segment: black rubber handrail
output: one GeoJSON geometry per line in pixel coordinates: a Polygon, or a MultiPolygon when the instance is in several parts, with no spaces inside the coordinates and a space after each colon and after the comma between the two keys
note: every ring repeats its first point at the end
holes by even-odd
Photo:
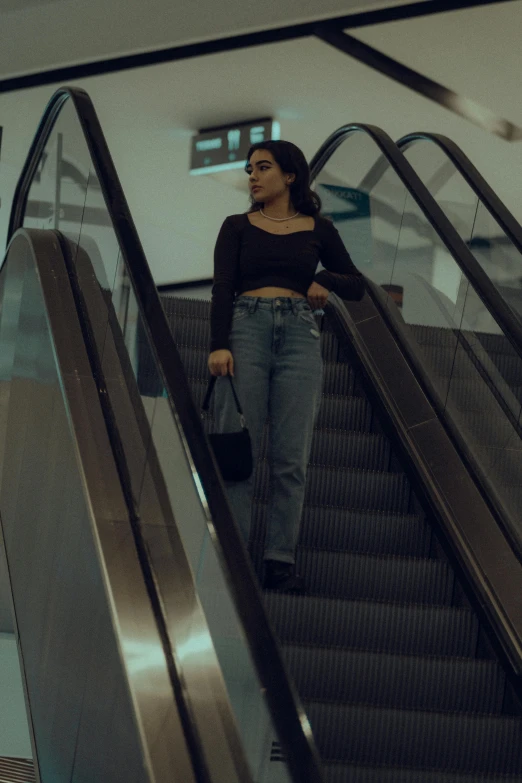
{"type": "Polygon", "coordinates": [[[223,568],[267,702],[276,731],[295,783],[323,783],[321,763],[304,710],[289,678],[277,643],[265,611],[257,581],[238,527],[231,515],[223,484],[205,434],[199,412],[195,406],[182,361],[175,343],[93,104],[85,90],[65,86],[56,91],[45,109],[15,190],[8,231],[8,243],[16,231],[22,226],[30,187],[41,157],[53,128],[65,103],[70,100],[74,106],[101,188],[144,324],[160,369],[173,413],[179,420],[207,500],[212,520],[210,532],[223,568]]]}
{"type": "Polygon", "coordinates": [[[362,123],[352,123],[341,127],[332,133],[314,156],[310,164],[311,180],[314,181],[328,160],[342,143],[350,136],[356,133],[363,133],[372,139],[382,156],[372,168],[363,181],[369,189],[373,180],[378,181],[377,173],[391,166],[438,235],[449,252],[466,277],[492,317],[508,339],[518,356],[522,361],[522,324],[494,285],[473,254],[404,155],[386,132],[376,126],[362,123]]]}
{"type": "Polygon", "coordinates": [[[499,225],[518,251],[522,254],[522,227],[504,203],[467,156],[456,143],[442,134],[418,132],[408,134],[397,141],[397,145],[403,152],[410,146],[419,141],[426,141],[436,144],[445,154],[465,180],[494,219],[499,225]]]}

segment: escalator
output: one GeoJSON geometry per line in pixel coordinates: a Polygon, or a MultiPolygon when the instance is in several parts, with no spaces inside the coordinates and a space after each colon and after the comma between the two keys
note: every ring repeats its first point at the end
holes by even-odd
{"type": "MultiPolygon", "coordinates": [[[[299,572],[305,574],[311,595],[303,598],[268,592],[265,602],[289,668],[305,706],[324,763],[325,780],[335,783],[386,781],[483,781],[518,780],[521,724],[516,694],[502,669],[436,533],[433,516],[426,513],[394,447],[364,389],[362,373],[355,371],[353,357],[343,349],[331,326],[324,322],[321,328],[326,374],[322,404],[313,444],[298,557],[299,572]],[[514,777],[502,777],[505,772],[515,772],[514,777]]],[[[163,301],[197,398],[202,401],[208,340],[209,312],[208,303],[165,297],[163,301]]],[[[260,577],[267,494],[266,434],[263,457],[257,482],[252,541],[253,556],[260,577]]],[[[212,432],[212,416],[207,423],[212,432]]]]}
{"type": "Polygon", "coordinates": [[[50,101],[14,197],[8,256],[0,273],[2,292],[0,338],[9,401],[0,504],[17,633],[31,719],[35,764],[41,780],[167,780],[346,783],[522,780],[522,622],[517,463],[520,437],[514,402],[519,359],[517,321],[463,239],[396,146],[381,131],[353,125],[328,140],[311,164],[317,190],[368,283],[368,293],[360,303],[344,303],[331,295],[325,316],[317,316],[325,365],[324,392],[309,472],[298,563],[309,584],[309,596],[262,593],[258,589],[268,487],[265,435],[257,476],[250,559],[232,516],[203,432],[213,430],[212,408],[202,424],[198,410],[208,380],[209,302],[163,296],[162,309],[93,108],[83,91],[63,89],[50,101]],[[62,181],[66,210],[56,200],[56,170],[38,167],[44,152],[46,161],[69,159],[84,176],[83,193],[62,181]],[[39,317],[28,293],[26,317],[14,313],[25,279],[19,258],[23,246],[37,268],[26,288],[34,299],[45,282],[49,290],[39,317]],[[378,163],[383,172],[369,188],[360,185],[378,163]],[[55,430],[52,415],[62,399],[62,430],[55,430]],[[43,322],[51,323],[49,349],[40,342],[43,322]],[[105,647],[98,643],[97,618],[103,619],[105,647]],[[74,434],[68,451],[61,449],[66,432],[74,434]],[[80,497],[87,509],[83,517],[75,512],[80,497]],[[63,492],[77,475],[75,495],[63,492]]]}
{"type": "Polygon", "coordinates": [[[0,329],[3,392],[6,404],[0,507],[7,571],[2,602],[11,600],[28,712],[36,778],[47,783],[57,781],[181,781],[271,781],[274,763],[281,780],[321,781],[318,755],[267,619],[241,537],[231,515],[179,359],[94,110],[84,91],[63,89],[53,97],[42,120],[15,194],[8,251],[0,273],[2,290],[0,329]],[[136,333],[144,334],[158,395],[141,395],[137,382],[136,333]],[[56,180],[64,171],[51,163],[68,159],[83,176],[83,192],[61,183],[63,203],[55,204],[56,180]],[[271,760],[272,747],[288,747],[287,761],[271,760]],[[234,661],[232,676],[225,682],[228,661],[234,661]]]}
{"type": "MultiPolygon", "coordinates": [[[[513,551],[521,518],[515,501],[519,490],[517,410],[509,408],[509,382],[520,376],[517,325],[507,307],[488,306],[489,297],[499,304],[491,281],[474,290],[469,277],[484,283],[469,248],[382,132],[353,126],[326,142],[314,161],[315,186],[351,252],[368,277],[369,295],[365,302],[339,304],[321,324],[325,378],[323,402],[313,444],[298,563],[310,586],[309,598],[268,594],[267,607],[313,727],[329,781],[464,781],[520,779],[519,638],[509,638],[520,615],[520,563],[513,551]],[[371,154],[386,172],[386,180],[363,192],[356,167],[372,168],[371,154]],[[483,610],[489,600],[503,606],[498,615],[483,610]],[[454,298],[439,283],[447,275],[454,285],[454,298]],[[491,648],[495,635],[504,636],[505,650],[491,648]],[[461,547],[464,535],[476,561],[461,547]],[[493,695],[494,702],[472,702],[493,695]],[[404,443],[397,443],[402,424],[404,443]]],[[[163,302],[198,403],[205,388],[209,303],[165,296],[163,302]]],[[[267,488],[266,434],[257,483],[252,554],[260,577],[267,488]]]]}

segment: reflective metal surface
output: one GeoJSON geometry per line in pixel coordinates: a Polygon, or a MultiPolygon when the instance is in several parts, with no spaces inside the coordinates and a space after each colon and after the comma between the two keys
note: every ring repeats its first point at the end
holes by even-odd
{"type": "Polygon", "coordinates": [[[164,649],[151,606],[120,485],[57,239],[40,231],[20,232],[12,241],[2,272],[0,354],[12,357],[9,398],[4,446],[0,506],[21,654],[34,733],[34,757],[42,781],[195,781],[173,692],[164,649]]]}

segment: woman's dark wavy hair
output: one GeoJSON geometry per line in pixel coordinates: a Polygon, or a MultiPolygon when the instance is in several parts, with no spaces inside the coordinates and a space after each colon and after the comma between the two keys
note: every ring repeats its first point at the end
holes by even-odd
{"type": "MultiPolygon", "coordinates": [[[[310,188],[310,170],[305,157],[301,149],[289,141],[281,140],[268,140],[252,145],[248,151],[246,169],[255,150],[261,149],[269,151],[284,173],[296,175],[294,182],[290,184],[290,197],[293,207],[300,213],[312,216],[321,213],[322,203],[320,196],[310,188]]],[[[262,207],[262,203],[258,203],[250,193],[250,206],[248,213],[257,211],[262,207]]]]}

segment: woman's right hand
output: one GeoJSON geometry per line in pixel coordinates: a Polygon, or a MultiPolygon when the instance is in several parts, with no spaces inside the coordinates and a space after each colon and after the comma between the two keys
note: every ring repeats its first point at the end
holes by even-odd
{"type": "Polygon", "coordinates": [[[234,377],[234,362],[232,354],[228,349],[220,349],[210,353],[208,360],[208,365],[211,375],[216,376],[225,376],[229,374],[234,377]]]}

